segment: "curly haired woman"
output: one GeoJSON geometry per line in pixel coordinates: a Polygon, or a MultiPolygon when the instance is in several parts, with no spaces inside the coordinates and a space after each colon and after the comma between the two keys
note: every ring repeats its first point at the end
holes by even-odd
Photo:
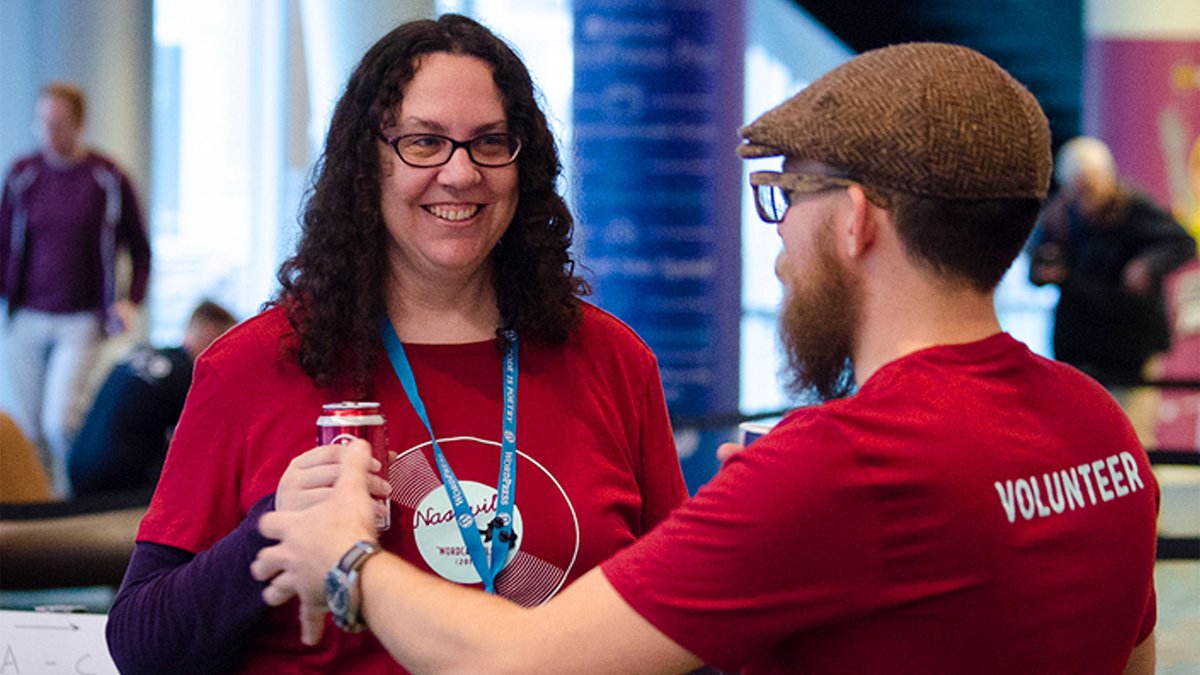
{"type": "Polygon", "coordinates": [[[320,165],[304,211],[302,240],[278,273],[282,289],[270,308],[227,333],[198,360],[195,379],[126,577],[109,615],[109,644],[122,672],[175,672],[189,668],[281,673],[329,669],[403,673],[375,638],[342,620],[313,648],[301,644],[295,604],[269,610],[247,568],[266,541],[255,530],[263,512],[300,509],[326,497],[344,447],[313,446],[315,422],[325,404],[348,400],[379,402],[392,455],[372,491],[389,502],[391,522],[378,544],[425,570],[461,584],[478,585],[520,604],[541,604],[587,570],[647,532],[686,497],[654,356],[622,322],[578,298],[587,291],[568,252],[573,220],[555,186],[562,165],[526,68],[504,41],[470,19],[449,15],[401,25],[366,52],[336,107],[320,165]]]}

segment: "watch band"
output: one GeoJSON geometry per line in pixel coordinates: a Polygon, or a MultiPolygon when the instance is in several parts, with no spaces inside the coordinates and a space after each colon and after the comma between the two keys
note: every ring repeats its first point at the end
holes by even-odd
{"type": "Polygon", "coordinates": [[[356,542],[343,556],[337,564],[337,567],[347,574],[356,574],[370,556],[382,550],[377,543],[361,540],[356,542]]]}
{"type": "Polygon", "coordinates": [[[377,543],[366,541],[358,541],[345,553],[339,561],[326,575],[326,600],[336,625],[344,631],[356,633],[366,627],[361,620],[361,595],[358,578],[360,569],[370,557],[382,550],[377,543]]]}

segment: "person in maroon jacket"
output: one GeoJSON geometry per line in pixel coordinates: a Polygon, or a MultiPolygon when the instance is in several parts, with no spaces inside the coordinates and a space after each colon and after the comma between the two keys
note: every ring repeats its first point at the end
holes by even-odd
{"type": "Polygon", "coordinates": [[[56,82],[45,85],[37,101],[35,128],[41,144],[38,152],[19,158],[7,173],[0,202],[0,296],[6,299],[9,318],[8,355],[18,405],[13,415],[38,447],[57,496],[69,497],[66,457],[87,405],[84,382],[104,334],[129,330],[146,293],[150,269],[150,243],[134,189],[127,175],[109,158],[85,146],[86,99],[82,91],[72,84],[56,82]],[[117,256],[123,249],[132,260],[132,279],[127,289],[117,288],[117,256]]]}

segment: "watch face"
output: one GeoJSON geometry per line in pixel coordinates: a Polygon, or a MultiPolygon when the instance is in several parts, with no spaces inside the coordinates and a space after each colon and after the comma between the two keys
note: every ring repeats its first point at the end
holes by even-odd
{"type": "Polygon", "coordinates": [[[349,632],[357,632],[363,630],[364,626],[359,615],[359,606],[357,582],[358,570],[371,555],[381,550],[378,545],[370,542],[360,541],[355,544],[325,576],[325,587],[326,603],[336,625],[343,630],[349,632]]]}
{"type": "Polygon", "coordinates": [[[349,590],[346,583],[346,576],[336,569],[327,573],[325,580],[325,589],[327,605],[334,618],[340,625],[348,618],[346,615],[349,608],[349,590]]]}

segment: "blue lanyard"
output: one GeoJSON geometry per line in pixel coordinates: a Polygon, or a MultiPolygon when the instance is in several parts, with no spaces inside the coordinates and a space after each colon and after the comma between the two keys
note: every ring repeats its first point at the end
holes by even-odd
{"type": "Polygon", "coordinates": [[[483,581],[486,593],[495,593],[495,579],[506,563],[511,545],[516,542],[517,534],[512,531],[516,470],[516,414],[518,371],[518,349],[516,332],[509,330],[504,334],[509,343],[504,359],[503,370],[504,402],[500,469],[497,484],[498,497],[495,517],[484,531],[478,531],[474,517],[460,485],[433,433],[425,407],[419,395],[414,375],[401,343],[389,319],[384,315],[380,320],[381,332],[388,357],[412,406],[429,433],[436,464],[454,511],[455,520],[474,567],[483,581]],[[490,562],[484,546],[485,539],[492,542],[490,562]]]}

